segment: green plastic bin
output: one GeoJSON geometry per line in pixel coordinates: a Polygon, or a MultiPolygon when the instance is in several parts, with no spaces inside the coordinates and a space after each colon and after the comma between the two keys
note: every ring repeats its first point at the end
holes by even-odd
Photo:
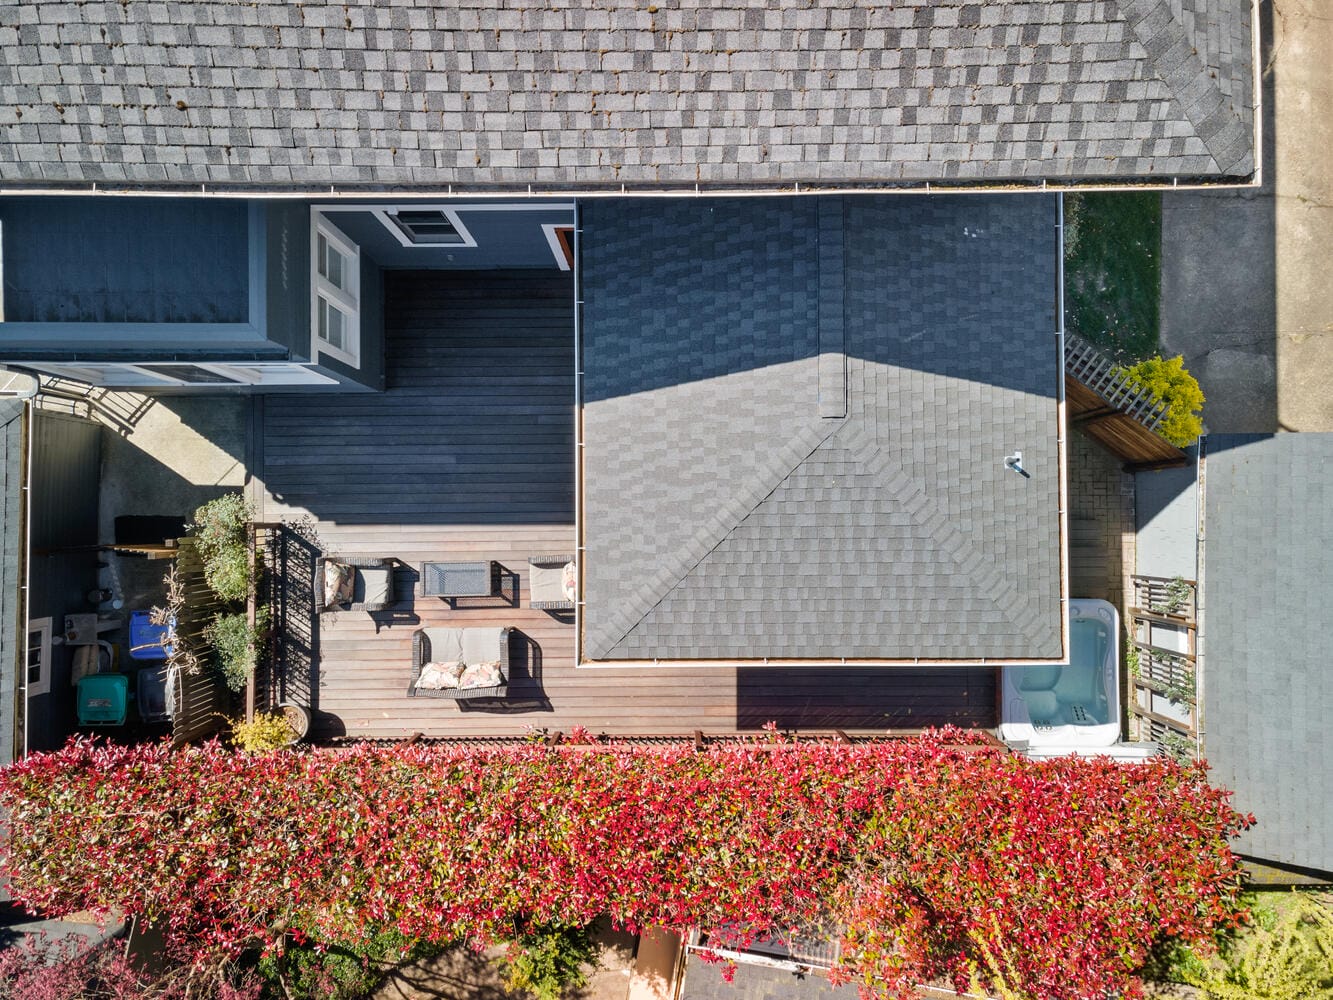
{"type": "Polygon", "coordinates": [[[120,726],[126,723],[128,704],[128,679],[125,675],[108,673],[85,676],[79,680],[77,688],[77,716],[79,726],[120,726]]]}

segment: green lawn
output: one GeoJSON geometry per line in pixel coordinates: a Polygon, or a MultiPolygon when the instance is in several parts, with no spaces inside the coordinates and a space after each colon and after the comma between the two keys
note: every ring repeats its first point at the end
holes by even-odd
{"type": "Polygon", "coordinates": [[[1065,197],[1065,290],[1067,326],[1117,360],[1130,363],[1155,355],[1158,349],[1161,233],[1161,200],[1158,192],[1075,193],[1065,197]]]}

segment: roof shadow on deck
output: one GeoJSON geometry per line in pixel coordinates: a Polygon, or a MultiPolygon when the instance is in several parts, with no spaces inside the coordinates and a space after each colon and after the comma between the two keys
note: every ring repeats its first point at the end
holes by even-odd
{"type": "Polygon", "coordinates": [[[992,727],[997,724],[997,668],[932,665],[920,667],[861,668],[857,667],[748,667],[737,670],[736,728],[741,731],[758,729],[771,721],[780,728],[805,731],[902,729],[955,725],[963,727],[992,727]]]}
{"type": "Polygon", "coordinates": [[[544,271],[386,271],[385,280],[386,391],[380,393],[272,395],[263,400],[262,475],[266,488],[281,503],[306,509],[321,520],[349,524],[572,524],[574,520],[574,301],[571,275],[544,271]]]}

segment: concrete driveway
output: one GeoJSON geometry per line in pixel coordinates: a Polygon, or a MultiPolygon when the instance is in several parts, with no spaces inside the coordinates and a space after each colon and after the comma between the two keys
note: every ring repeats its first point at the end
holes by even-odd
{"type": "Polygon", "coordinates": [[[1333,59],[1333,23],[1326,0],[1265,0],[1260,5],[1263,68],[1263,187],[1257,190],[1167,193],[1163,195],[1162,353],[1183,355],[1205,391],[1204,422],[1212,432],[1333,431],[1333,163],[1333,59]]]}

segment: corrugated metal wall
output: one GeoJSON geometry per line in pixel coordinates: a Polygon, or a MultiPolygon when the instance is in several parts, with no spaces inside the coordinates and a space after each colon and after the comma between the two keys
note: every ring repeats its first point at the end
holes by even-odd
{"type": "Polygon", "coordinates": [[[0,587],[0,765],[11,763],[20,753],[18,692],[21,684],[20,675],[25,666],[26,639],[21,611],[21,592],[23,565],[23,499],[22,486],[24,471],[24,402],[16,399],[0,399],[0,571],[3,575],[0,587]]]}
{"type": "MultiPolygon", "coordinates": [[[[32,422],[31,557],[28,619],[50,617],[57,634],[62,628],[65,614],[95,610],[86,597],[97,584],[98,514],[103,428],[96,423],[67,414],[34,409],[32,422]],[[87,551],[69,551],[84,546],[87,551]]],[[[34,696],[28,703],[27,737],[29,750],[55,750],[64,743],[75,719],[75,696],[70,681],[71,646],[52,646],[50,693],[34,696]]]]}

